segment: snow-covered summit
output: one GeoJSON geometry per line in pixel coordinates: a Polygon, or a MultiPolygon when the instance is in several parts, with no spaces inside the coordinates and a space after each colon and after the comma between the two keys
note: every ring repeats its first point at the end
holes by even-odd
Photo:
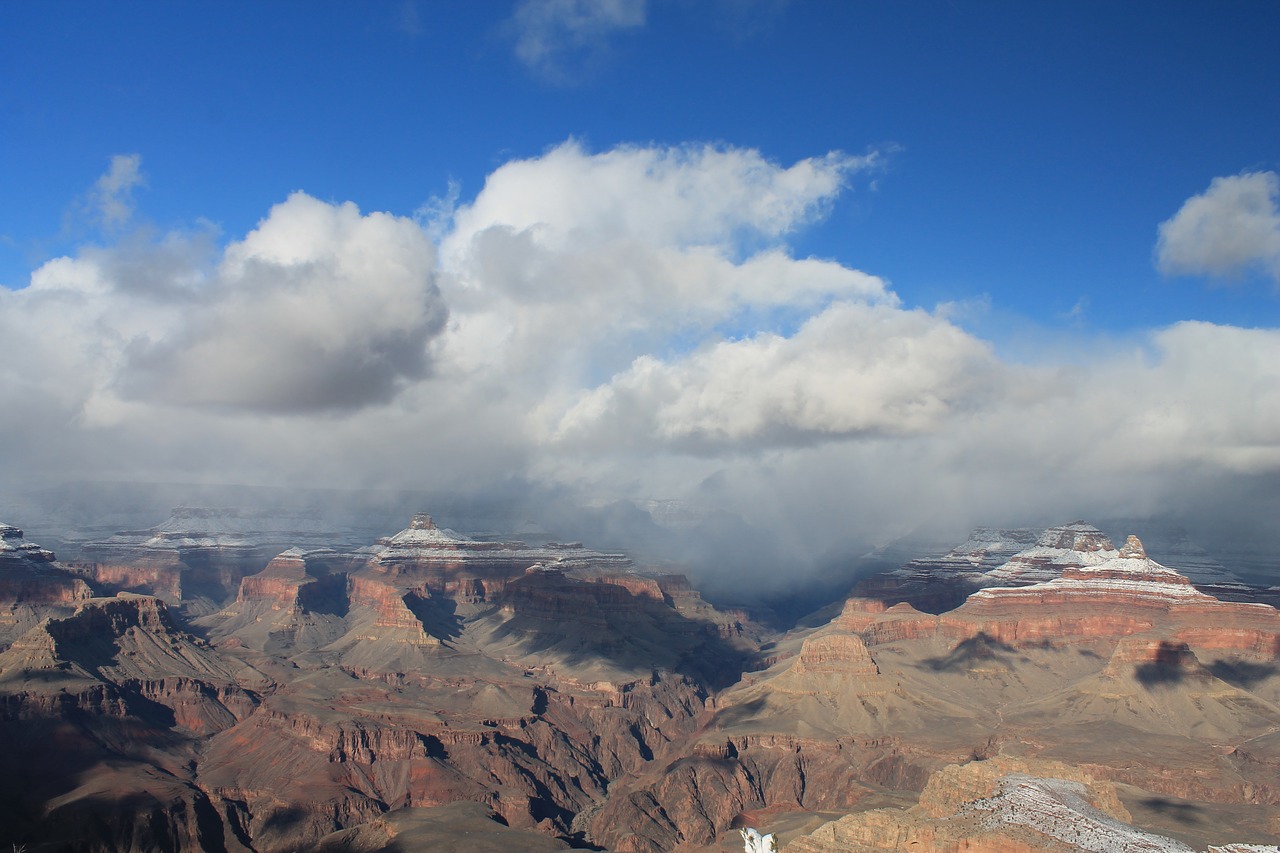
{"type": "Polygon", "coordinates": [[[409,527],[384,540],[388,546],[423,546],[468,543],[474,541],[449,529],[439,529],[429,514],[420,512],[413,515],[409,527]]]}
{"type": "Polygon", "coordinates": [[[981,586],[1009,586],[1044,582],[1060,576],[1068,569],[1100,564],[1119,556],[1119,552],[1108,537],[1099,529],[1083,521],[1076,521],[1068,524],[1048,528],[1036,539],[1035,544],[1017,553],[1005,563],[987,572],[981,582],[981,586]]]}
{"type": "Polygon", "coordinates": [[[55,556],[52,552],[33,543],[25,542],[23,530],[15,526],[0,523],[0,559],[23,559],[38,562],[54,562],[55,556]]]}
{"type": "Polygon", "coordinates": [[[429,563],[454,564],[496,563],[517,565],[520,570],[540,563],[562,568],[591,565],[629,571],[632,567],[629,559],[621,554],[595,552],[583,547],[581,543],[550,543],[540,546],[532,546],[522,541],[495,541],[471,539],[452,530],[438,528],[431,516],[425,513],[415,513],[408,527],[392,536],[380,538],[374,546],[360,551],[370,554],[377,563],[384,565],[408,563],[429,563]]]}
{"type": "Polygon", "coordinates": [[[888,574],[905,578],[930,577],[936,578],[969,575],[980,577],[982,573],[1001,565],[1036,539],[1036,531],[1024,528],[1006,529],[986,527],[979,527],[972,530],[967,539],[943,555],[919,557],[894,570],[888,574]]]}
{"type": "MultiPolygon", "coordinates": [[[[1040,601],[1058,599],[1062,596],[1118,594],[1129,600],[1144,600],[1170,603],[1199,601],[1217,603],[1216,599],[1197,590],[1184,575],[1149,558],[1139,538],[1130,534],[1123,547],[1107,558],[1065,568],[1060,576],[1036,584],[1012,587],[991,587],[980,590],[969,598],[981,601],[1003,600],[1009,602],[1025,598],[1040,601]]],[[[1232,606],[1263,607],[1268,605],[1243,604],[1232,606]]]]}
{"type": "Polygon", "coordinates": [[[1095,582],[1104,580],[1170,586],[1192,589],[1189,579],[1180,573],[1149,558],[1140,540],[1134,535],[1129,535],[1116,557],[1098,563],[1073,567],[1065,571],[1061,580],[1075,580],[1095,582]]]}

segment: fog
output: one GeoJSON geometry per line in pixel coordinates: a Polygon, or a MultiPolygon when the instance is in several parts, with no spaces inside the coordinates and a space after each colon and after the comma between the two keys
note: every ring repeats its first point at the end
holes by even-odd
{"type": "MultiPolygon", "coordinates": [[[[0,291],[0,470],[15,510],[20,496],[70,482],[169,483],[396,492],[502,504],[506,514],[717,574],[768,586],[916,531],[1110,517],[1174,516],[1209,529],[1269,530],[1280,471],[1280,331],[1194,321],[1139,330],[1124,340],[1077,327],[1066,344],[1014,361],[957,319],[953,306],[905,305],[888,279],[837,260],[794,256],[791,242],[879,169],[879,156],[824,153],[787,165],[727,146],[624,146],[594,154],[572,141],[495,169],[472,199],[426,205],[417,217],[366,211],[296,192],[279,201],[248,234],[221,235],[204,226],[162,233],[138,218],[130,193],[146,172],[137,155],[117,157],[87,196],[101,238],[37,268],[24,288],[0,291]]],[[[1280,252],[1274,173],[1226,177],[1151,228],[1155,261],[1163,270],[1273,269],[1280,252]]]]}

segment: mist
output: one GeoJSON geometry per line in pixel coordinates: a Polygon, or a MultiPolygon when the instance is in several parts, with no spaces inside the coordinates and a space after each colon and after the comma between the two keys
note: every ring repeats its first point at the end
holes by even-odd
{"type": "MultiPolygon", "coordinates": [[[[793,242],[880,168],[879,154],[820,153],[787,166],[732,146],[622,146],[595,154],[571,141],[495,168],[475,197],[413,216],[368,211],[294,192],[269,209],[252,232],[223,237],[202,226],[162,232],[138,217],[129,194],[146,162],[136,154],[115,160],[94,191],[98,240],[38,266],[24,288],[0,291],[0,470],[14,511],[27,496],[67,483],[166,483],[266,487],[297,496],[316,489],[403,497],[367,499],[392,514],[415,502],[452,500],[504,507],[499,517],[634,552],[657,565],[692,567],[714,586],[781,589],[915,531],[1117,517],[1173,516],[1209,530],[1265,532],[1274,516],[1280,461],[1280,331],[1189,321],[1138,331],[1122,342],[1077,326],[1068,345],[1013,361],[945,306],[904,304],[891,285],[892,270],[862,271],[843,260],[795,256],[793,242]]],[[[1272,221],[1252,224],[1257,246],[1214,247],[1230,229],[1210,227],[1240,196],[1257,212],[1257,192],[1276,192],[1273,174],[1232,195],[1219,187],[1159,228],[1160,264],[1270,264],[1272,221]]],[[[6,518],[33,528],[40,519],[6,518]]]]}

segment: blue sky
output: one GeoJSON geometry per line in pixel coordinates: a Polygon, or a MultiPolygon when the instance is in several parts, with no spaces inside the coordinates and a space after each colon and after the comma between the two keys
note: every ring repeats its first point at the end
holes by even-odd
{"type": "Polygon", "coordinates": [[[1275,382],[1279,287],[1280,7],[1270,2],[816,2],[812,0],[520,0],[516,2],[0,3],[0,278],[10,398],[25,400],[0,427],[15,453],[8,476],[36,481],[71,476],[408,484],[433,475],[446,485],[537,478],[602,497],[682,497],[786,495],[832,530],[848,518],[807,504],[901,480],[865,502],[870,526],[918,522],[912,486],[937,477],[926,513],[963,503],[997,515],[1080,453],[1096,458],[1045,511],[1070,511],[1104,484],[1115,510],[1147,511],[1193,471],[1208,482],[1280,471],[1275,382]],[[1072,429],[1061,422],[1138,395],[1148,415],[1072,429]],[[814,471],[841,473],[829,490],[809,488],[814,471]],[[361,443],[371,446],[338,465],[331,450],[361,443]],[[370,280],[370,255],[391,264],[370,280]]]}
{"type": "Polygon", "coordinates": [[[147,185],[135,194],[140,214],[163,228],[211,219],[228,237],[244,233],[291,190],[407,215],[454,179],[468,198],[496,166],[574,137],[596,151],[622,143],[718,142],[755,149],[783,163],[833,150],[886,152],[884,170],[840,199],[827,222],[797,240],[796,250],[836,258],[884,277],[913,305],[989,295],[994,306],[1055,325],[1080,304],[1090,322],[1112,329],[1191,318],[1254,323],[1276,321],[1275,289],[1263,280],[1209,288],[1202,281],[1164,280],[1151,264],[1156,226],[1216,176],[1279,168],[1280,113],[1270,107],[1280,80],[1280,13],[1271,2],[1169,3],[682,2],[653,0],[635,27],[624,27],[554,53],[550,70],[522,62],[514,51],[519,35],[511,3],[9,3],[2,9],[5,149],[0,175],[9,203],[0,216],[4,284],[21,287],[34,264],[68,249],[67,212],[115,153],[140,153],[147,185]]]}

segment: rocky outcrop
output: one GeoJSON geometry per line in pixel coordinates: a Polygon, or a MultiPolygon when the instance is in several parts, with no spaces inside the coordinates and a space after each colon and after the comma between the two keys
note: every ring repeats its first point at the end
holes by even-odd
{"type": "Polygon", "coordinates": [[[252,716],[259,702],[258,692],[270,684],[242,663],[226,659],[178,625],[164,603],[155,597],[127,596],[86,600],[73,615],[41,622],[0,655],[0,736],[11,746],[0,759],[0,843],[36,841],[69,849],[97,850],[206,849],[244,850],[222,817],[221,804],[193,783],[194,741],[225,730],[252,716]]]}
{"type": "Polygon", "coordinates": [[[42,620],[54,616],[65,616],[82,602],[92,597],[93,592],[86,582],[55,561],[55,555],[50,551],[25,540],[22,530],[11,525],[0,524],[0,650],[11,643],[42,620]]]}
{"type": "Polygon", "coordinates": [[[1004,642],[1020,643],[1053,642],[1069,638],[1115,638],[1160,628],[1205,648],[1273,655],[1280,649],[1280,616],[1274,608],[1261,604],[1220,601],[1195,589],[1184,576],[1147,558],[1138,538],[1131,536],[1115,557],[1065,567],[1060,577],[1031,586],[984,589],[973,594],[960,609],[940,617],[940,628],[953,638],[986,634],[1004,642]]]}
{"type": "Polygon", "coordinates": [[[313,849],[318,853],[391,853],[398,850],[447,850],[464,838],[467,850],[489,853],[546,853],[570,848],[568,843],[542,835],[510,828],[494,810],[480,803],[457,802],[432,808],[402,808],[348,830],[343,830],[320,839],[313,849]]]}
{"type": "Polygon", "coordinates": [[[6,524],[0,524],[0,607],[16,605],[56,605],[73,606],[93,596],[92,591],[85,581],[56,563],[53,552],[25,540],[22,529],[6,524]]]}
{"type": "Polygon", "coordinates": [[[1036,542],[1037,533],[1029,529],[1001,529],[980,527],[974,529],[967,540],[944,555],[917,558],[898,568],[860,582],[852,594],[856,597],[893,603],[906,602],[918,609],[936,613],[951,609],[962,603],[969,593],[980,586],[986,573],[1002,565],[1016,554],[1036,542]]]}
{"type": "Polygon", "coordinates": [[[377,702],[377,715],[369,712],[372,694],[369,688],[334,708],[311,707],[285,696],[268,699],[254,715],[209,740],[198,777],[202,786],[224,800],[243,804],[243,825],[256,850],[302,849],[337,828],[363,824],[389,808],[426,808],[457,801],[475,801],[494,809],[509,826],[569,836],[574,815],[592,810],[605,797],[609,782],[621,773],[668,755],[670,747],[695,726],[704,695],[696,685],[679,678],[589,688],[515,683],[502,687],[514,701],[522,688],[524,700],[497,711],[486,696],[496,685],[407,687],[401,705],[377,702]],[[449,711],[426,712],[423,707],[442,706],[450,694],[462,694],[449,711]],[[280,823],[290,809],[306,819],[280,823]],[[290,755],[287,765],[269,760],[274,755],[290,755]]]}
{"type": "Polygon", "coordinates": [[[128,596],[121,598],[88,600],[70,617],[49,620],[32,629],[0,656],[0,688],[20,704],[47,710],[62,709],[64,697],[87,696],[116,697],[115,715],[142,714],[151,706],[163,706],[171,712],[168,723],[201,733],[220,730],[249,714],[257,701],[243,685],[263,686],[262,676],[238,662],[225,660],[204,642],[177,627],[163,602],[153,597],[128,596]]]}
{"type": "Polygon", "coordinates": [[[855,634],[840,634],[813,637],[804,641],[798,658],[791,669],[796,675],[831,674],[862,676],[879,675],[879,670],[862,640],[855,634]]]}
{"type": "Polygon", "coordinates": [[[725,627],[743,625],[730,615],[689,607],[683,612],[667,602],[668,596],[654,597],[652,587],[646,584],[635,594],[630,585],[593,574],[584,579],[557,569],[534,567],[506,586],[498,607],[476,620],[502,657],[537,665],[562,675],[578,670],[597,680],[628,680],[656,671],[678,672],[717,689],[732,682],[747,664],[756,647],[748,632],[725,627]]]}
{"type": "Polygon", "coordinates": [[[241,578],[261,572],[275,556],[288,549],[316,550],[333,547],[353,549],[360,543],[348,542],[349,534],[337,531],[319,513],[229,508],[176,507],[167,520],[149,530],[122,532],[103,540],[83,543],[73,564],[109,591],[129,591],[156,595],[172,603],[204,597],[221,606],[238,593],[241,578]]]}
{"type": "Polygon", "coordinates": [[[1003,564],[987,571],[981,581],[982,586],[1012,586],[1043,582],[1059,577],[1067,570],[1100,563],[1119,556],[1110,539],[1097,528],[1083,521],[1077,521],[1069,524],[1048,528],[1038,537],[1034,545],[1019,552],[1003,564]]]}
{"type": "Polygon", "coordinates": [[[578,543],[554,544],[534,548],[520,541],[481,541],[469,539],[451,531],[439,529],[429,515],[420,512],[412,518],[408,529],[380,541],[370,551],[369,568],[387,574],[396,584],[419,584],[433,595],[471,603],[491,600],[502,593],[508,583],[523,576],[527,569],[536,565],[563,571],[582,570],[594,571],[607,570],[616,575],[625,575],[632,567],[625,555],[590,551],[578,543]]]}
{"type": "Polygon", "coordinates": [[[422,644],[435,644],[439,641],[426,633],[422,624],[406,604],[406,594],[398,587],[377,578],[357,575],[351,577],[348,582],[349,601],[353,608],[362,608],[371,615],[369,639],[384,639],[391,636],[422,644]]]}
{"type": "MultiPolygon", "coordinates": [[[[959,607],[971,593],[980,588],[1022,586],[1046,582],[1080,569],[1116,558],[1120,555],[1109,537],[1098,528],[1083,521],[1043,529],[1038,535],[1028,529],[1000,530],[976,528],[968,540],[942,556],[917,558],[898,568],[859,582],[852,595],[892,603],[905,602],[922,611],[940,613],[959,607]]],[[[1178,572],[1201,591],[1224,600],[1275,603],[1280,600],[1273,591],[1245,584],[1189,542],[1183,534],[1168,533],[1157,524],[1162,552],[1177,560],[1178,572]]]]}
{"type": "Polygon", "coordinates": [[[917,788],[923,785],[929,768],[904,759],[891,740],[805,738],[761,735],[736,737],[717,743],[699,742],[691,754],[653,772],[636,783],[615,783],[603,808],[593,817],[591,837],[612,850],[655,853],[659,851],[707,849],[733,827],[741,813],[763,809],[774,811],[845,811],[856,807],[879,786],[917,788]]]}
{"type": "Polygon", "coordinates": [[[0,524],[0,560],[7,562],[20,561],[31,563],[49,563],[54,561],[55,557],[52,552],[33,543],[26,542],[23,531],[19,528],[8,524],[0,524]]]}
{"type": "Polygon", "coordinates": [[[933,613],[941,613],[959,606],[974,590],[989,586],[1019,586],[1046,581],[1061,575],[1065,569],[1102,561],[1118,555],[1111,541],[1097,528],[1082,521],[1048,528],[1037,534],[1029,529],[1011,529],[975,528],[968,540],[942,556],[919,558],[900,567],[861,582],[852,593],[856,597],[880,600],[890,603],[907,602],[917,609],[933,613]]]}
{"type": "Polygon", "coordinates": [[[265,602],[276,609],[298,608],[299,589],[305,585],[313,582],[317,579],[308,572],[306,551],[294,548],[278,554],[259,574],[247,576],[241,580],[235,600],[238,605],[248,602],[265,602]]]}
{"type": "MultiPolygon", "coordinates": [[[[1220,679],[1214,656],[1231,651],[1237,670],[1267,678],[1278,670],[1280,614],[1263,605],[1220,602],[1198,591],[1181,575],[1148,559],[1136,537],[1115,550],[1092,529],[1063,529],[1039,547],[1081,555],[1059,561],[1060,575],[1040,584],[980,590],[955,610],[936,615],[877,599],[851,598],[831,624],[778,641],[773,665],[715,698],[715,717],[694,743],[691,757],[629,784],[620,784],[593,825],[600,842],[626,850],[657,851],[711,845],[745,811],[851,809],[868,793],[847,779],[918,791],[931,771],[967,758],[1000,756],[1006,748],[1032,753],[1050,746],[1101,778],[1134,785],[1162,796],[1185,796],[1212,803],[1270,803],[1273,789],[1266,770],[1213,756],[1214,744],[1249,740],[1280,726],[1280,706],[1220,679]],[[1170,763],[1155,772],[1151,755],[1170,763]],[[1195,773],[1181,772],[1184,762],[1200,767],[1195,773]]],[[[920,813],[878,812],[829,830],[831,849],[931,849],[1036,850],[1074,843],[1082,838],[1137,839],[1126,831],[1112,836],[1106,820],[1127,820],[1112,794],[1100,825],[1088,809],[1101,808],[1097,797],[1079,793],[1076,776],[1056,770],[1055,780],[1001,782],[980,773],[981,789],[969,790],[945,773],[937,784],[954,790],[947,815],[926,813],[929,798],[942,802],[941,788],[923,797],[920,813]]]]}
{"type": "Polygon", "coordinates": [[[785,845],[788,853],[840,853],[847,851],[896,851],[908,849],[925,853],[951,853],[962,849],[1013,853],[1056,850],[1106,851],[1111,850],[1148,851],[1152,853],[1191,853],[1191,848],[1174,840],[1136,829],[1112,785],[1096,780],[1060,762],[1025,761],[1003,758],[946,767],[934,773],[915,807],[908,809],[878,809],[841,818],[785,845]]]}

